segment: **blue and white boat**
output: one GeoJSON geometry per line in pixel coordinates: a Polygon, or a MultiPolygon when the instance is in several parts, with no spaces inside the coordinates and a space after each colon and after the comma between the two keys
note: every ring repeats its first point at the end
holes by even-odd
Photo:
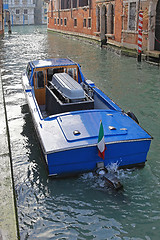
{"type": "Polygon", "coordinates": [[[121,168],[141,167],[145,165],[147,154],[148,153],[152,137],[134,120],[134,115],[126,113],[98,88],[95,85],[91,80],[87,80],[82,74],[80,65],[69,59],[62,59],[57,58],[53,59],[39,60],[29,62],[26,70],[23,75],[22,80],[27,100],[31,113],[36,131],[48,168],[49,176],[68,176],[96,170],[98,164],[103,163],[106,168],[115,163],[121,168]],[[104,159],[99,157],[97,145],[99,133],[100,120],[103,124],[105,145],[106,149],[104,159]]]}

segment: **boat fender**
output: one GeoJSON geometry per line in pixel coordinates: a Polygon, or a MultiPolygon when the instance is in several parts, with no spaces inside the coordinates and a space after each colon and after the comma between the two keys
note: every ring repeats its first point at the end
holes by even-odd
{"type": "Polygon", "coordinates": [[[127,114],[127,115],[133,119],[133,120],[139,124],[139,122],[137,118],[133,112],[128,111],[127,114]]]}

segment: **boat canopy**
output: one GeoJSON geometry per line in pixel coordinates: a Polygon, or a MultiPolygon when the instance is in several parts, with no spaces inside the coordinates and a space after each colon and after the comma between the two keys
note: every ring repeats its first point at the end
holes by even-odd
{"type": "MultiPolygon", "coordinates": [[[[58,67],[56,68],[65,67],[69,67],[74,68],[74,66],[77,66],[78,68],[78,82],[80,83],[85,81],[85,79],[81,71],[81,69],[80,65],[73,61],[67,58],[65,59],[64,57],[63,59],[59,58],[55,58],[51,59],[37,60],[29,62],[27,68],[27,74],[30,83],[32,87],[33,85],[33,73],[35,69],[37,69],[36,72],[38,69],[45,69],[50,68],[54,67],[52,68],[58,67]]],[[[43,70],[39,70],[41,71],[43,70]]]]}
{"type": "Polygon", "coordinates": [[[53,59],[37,60],[31,62],[32,66],[35,68],[51,67],[54,66],[54,67],[59,66],[57,67],[63,66],[78,65],[78,64],[69,59],[53,58],[53,59]]]}

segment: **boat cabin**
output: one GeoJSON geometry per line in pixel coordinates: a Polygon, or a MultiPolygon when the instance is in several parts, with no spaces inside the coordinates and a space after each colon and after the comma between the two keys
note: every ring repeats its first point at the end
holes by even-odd
{"type": "Polygon", "coordinates": [[[64,59],[60,64],[58,59],[52,59],[50,60],[45,60],[30,62],[27,67],[27,75],[31,85],[34,90],[35,97],[40,109],[43,116],[47,116],[56,114],[64,112],[81,110],[90,109],[94,109],[94,101],[90,93],[90,96],[87,91],[83,87],[84,78],[81,72],[80,73],[79,65],[75,63],[68,59],[64,59]]]}

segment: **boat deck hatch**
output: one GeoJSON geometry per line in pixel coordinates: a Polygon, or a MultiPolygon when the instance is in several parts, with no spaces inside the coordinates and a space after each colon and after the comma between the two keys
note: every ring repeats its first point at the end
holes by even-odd
{"type": "Polygon", "coordinates": [[[104,129],[104,135],[107,136],[114,136],[123,135],[127,134],[127,130],[123,125],[118,123],[114,117],[107,116],[104,112],[83,112],[85,113],[78,114],[61,116],[57,118],[57,120],[66,139],[69,141],[84,140],[90,138],[97,138],[99,133],[100,120],[102,120],[103,125],[104,129]],[[109,126],[113,126],[114,130],[109,128],[109,126]]]}

